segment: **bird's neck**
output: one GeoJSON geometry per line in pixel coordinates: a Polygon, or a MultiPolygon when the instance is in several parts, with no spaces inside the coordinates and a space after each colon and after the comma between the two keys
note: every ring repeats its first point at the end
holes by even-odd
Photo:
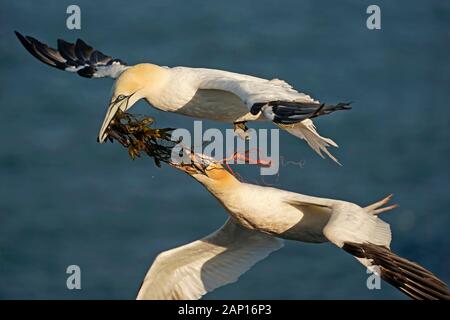
{"type": "Polygon", "coordinates": [[[241,182],[237,180],[234,176],[230,175],[218,180],[210,180],[206,183],[202,183],[211,194],[215,197],[227,208],[229,203],[235,196],[235,195],[239,193],[239,189],[241,185],[241,182]]]}

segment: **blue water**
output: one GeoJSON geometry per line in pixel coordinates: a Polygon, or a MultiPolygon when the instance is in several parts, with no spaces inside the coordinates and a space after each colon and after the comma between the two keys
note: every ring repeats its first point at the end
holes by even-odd
{"type": "MultiPolygon", "coordinates": [[[[157,64],[220,68],[270,78],[279,77],[319,99],[326,102],[354,101],[353,110],[317,119],[319,132],[338,141],[340,148],[334,152],[345,166],[339,167],[329,160],[322,160],[302,142],[285,133],[281,133],[281,153],[287,160],[304,162],[304,167],[290,165],[282,167],[278,178],[268,178],[265,182],[282,188],[309,194],[348,200],[364,205],[393,192],[400,208],[383,216],[393,227],[393,251],[429,268],[445,281],[450,283],[450,181],[449,159],[450,155],[450,3],[445,1],[247,1],[78,1],[82,14],[82,30],[72,31],[65,28],[66,8],[73,1],[2,1],[0,15],[0,138],[0,298],[133,299],[151,262],[159,252],[198,239],[219,227],[225,219],[225,211],[201,186],[187,176],[166,167],[158,169],[147,159],[132,161],[118,144],[98,145],[95,140],[110,94],[111,81],[85,79],[47,67],[26,53],[12,33],[16,29],[55,46],[58,36],[72,41],[79,37],[106,53],[132,63],[149,61],[157,64]],[[365,27],[367,5],[377,3],[382,9],[382,30],[370,31],[365,27]],[[82,272],[82,290],[67,291],[65,269],[70,264],[80,265],[82,272]]],[[[285,247],[257,265],[237,282],[210,293],[206,298],[285,299],[404,299],[403,295],[383,282],[381,290],[369,291],[366,287],[367,272],[353,258],[329,244],[318,245],[289,242],[285,247]]],[[[158,126],[192,128],[192,119],[150,109],[142,102],[132,110],[156,117],[158,126]]],[[[248,181],[261,181],[255,168],[237,167],[237,171],[248,181]]],[[[203,126],[228,128],[215,122],[205,122],[203,126]]]]}

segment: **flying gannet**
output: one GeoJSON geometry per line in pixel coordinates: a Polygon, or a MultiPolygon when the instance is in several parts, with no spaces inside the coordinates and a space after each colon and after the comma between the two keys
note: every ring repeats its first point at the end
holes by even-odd
{"type": "Polygon", "coordinates": [[[255,264],[283,246],[282,239],[286,239],[312,243],[330,242],[349,253],[370,270],[374,271],[387,282],[414,299],[450,299],[450,295],[447,285],[430,272],[417,264],[395,255],[390,249],[391,234],[390,225],[379,218],[378,214],[393,209],[395,205],[385,207],[391,196],[363,208],[356,204],[344,201],[308,196],[292,192],[240,182],[221,165],[212,163],[203,170],[198,170],[193,167],[184,167],[184,170],[204,186],[227,210],[229,218],[221,228],[212,234],[200,240],[160,253],[151,266],[138,292],[137,299],[198,299],[208,292],[224,285],[235,281],[255,264]]]}
{"type": "Polygon", "coordinates": [[[147,63],[129,66],[121,60],[112,58],[91,47],[79,39],[73,44],[60,39],[56,50],[32,37],[15,32],[22,45],[35,57],[46,64],[59,69],[76,73],[83,77],[94,78],[110,77],[116,79],[108,109],[99,133],[99,142],[105,141],[107,128],[118,109],[126,111],[143,98],[152,106],[162,111],[173,112],[197,118],[215,120],[233,123],[235,131],[243,138],[247,137],[247,129],[246,122],[257,120],[270,120],[279,127],[304,140],[323,158],[322,151],[337,162],[336,158],[332,156],[326,147],[338,145],[332,140],[319,135],[311,119],[315,117],[328,114],[334,111],[350,109],[349,103],[341,103],[334,105],[323,104],[304,93],[299,92],[286,82],[278,79],[269,80],[247,75],[212,69],[200,68],[178,67],[169,68],[147,63]]]}

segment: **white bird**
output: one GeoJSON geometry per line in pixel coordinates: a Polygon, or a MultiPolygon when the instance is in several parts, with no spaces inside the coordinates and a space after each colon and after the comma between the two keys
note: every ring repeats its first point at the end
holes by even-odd
{"type": "Polygon", "coordinates": [[[219,164],[210,164],[203,170],[198,170],[193,167],[180,167],[203,185],[227,210],[229,217],[225,225],[209,236],[180,247],[159,254],[150,268],[137,295],[137,299],[198,299],[208,292],[226,284],[234,282],[245,272],[255,264],[283,246],[282,239],[316,243],[330,242],[354,256],[358,261],[395,287],[414,299],[450,299],[450,295],[447,285],[430,272],[417,264],[399,257],[390,251],[391,233],[390,226],[377,215],[397,206],[382,207],[390,200],[391,196],[364,208],[350,202],[308,196],[283,190],[244,183],[239,181],[219,164]]]}
{"type": "Polygon", "coordinates": [[[30,36],[24,36],[17,32],[15,33],[23,45],[34,57],[53,67],[71,72],[75,72],[84,77],[94,78],[109,77],[116,79],[107,112],[99,133],[99,141],[103,142],[107,137],[106,131],[117,110],[126,111],[143,98],[152,106],[162,111],[173,112],[197,118],[215,120],[233,123],[235,131],[243,138],[247,137],[247,129],[246,122],[257,120],[271,120],[279,127],[304,140],[323,158],[322,151],[335,161],[338,162],[326,148],[330,146],[338,147],[334,141],[319,135],[311,119],[318,116],[328,114],[334,111],[350,109],[349,103],[341,103],[334,105],[321,104],[306,94],[299,92],[286,82],[278,79],[269,80],[247,75],[212,69],[180,67],[169,68],[147,63],[128,66],[121,60],[114,59],[94,49],[78,38],[75,44],[58,39],[58,50],[53,49],[30,36]]]}

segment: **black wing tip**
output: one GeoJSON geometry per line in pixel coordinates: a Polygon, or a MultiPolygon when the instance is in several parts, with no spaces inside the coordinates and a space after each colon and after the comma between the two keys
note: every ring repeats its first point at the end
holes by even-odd
{"type": "Polygon", "coordinates": [[[250,111],[251,114],[254,115],[258,114],[261,110],[263,106],[267,104],[267,103],[262,102],[264,103],[255,103],[251,106],[250,111]]]}
{"type": "Polygon", "coordinates": [[[25,48],[28,51],[34,55],[33,52],[29,51],[31,50],[31,44],[29,40],[28,40],[26,36],[25,36],[19,32],[18,31],[14,31],[14,32],[16,36],[20,42],[25,48]]]}
{"type": "Polygon", "coordinates": [[[57,41],[58,49],[60,45],[67,46],[74,46],[74,43],[72,43],[60,38],[58,38],[57,41]]]}
{"type": "Polygon", "coordinates": [[[92,78],[97,70],[96,69],[95,67],[91,66],[87,66],[77,71],[77,74],[83,77],[88,78],[92,78]]]}
{"type": "Polygon", "coordinates": [[[348,110],[352,109],[352,106],[350,106],[354,103],[351,101],[349,102],[341,102],[336,105],[338,107],[342,108],[342,110],[348,110]]]}
{"type": "Polygon", "coordinates": [[[77,46],[87,47],[91,49],[93,48],[83,40],[79,38],[78,37],[75,43],[76,43],[76,47],[77,46]]]}
{"type": "MultiPolygon", "coordinates": [[[[335,105],[320,104],[312,102],[310,103],[290,101],[272,101],[264,104],[272,108],[268,113],[269,118],[272,117],[273,122],[288,125],[297,123],[307,119],[315,118],[316,117],[329,114],[336,111],[351,109],[350,103],[339,103],[335,105]]],[[[264,105],[258,104],[254,104],[251,111],[255,112],[261,110],[264,105]]]]}
{"type": "Polygon", "coordinates": [[[29,36],[25,36],[18,32],[19,31],[14,31],[17,37],[24,48],[33,56],[37,59],[44,63],[53,67],[55,67],[54,63],[45,57],[44,58],[35,47],[36,46],[32,42],[36,40],[35,39],[29,36]]]}
{"type": "Polygon", "coordinates": [[[20,39],[21,38],[25,38],[25,36],[23,34],[16,30],[14,30],[14,34],[20,39]]]}
{"type": "Polygon", "coordinates": [[[30,52],[30,53],[34,55],[30,50],[30,48],[31,44],[29,42],[26,37],[19,32],[15,30],[14,32],[19,41],[26,50],[30,52]]]}
{"type": "Polygon", "coordinates": [[[15,30],[14,32],[16,36],[23,45],[25,46],[25,42],[27,44],[29,44],[28,40],[27,40],[26,36],[25,36],[19,32],[15,30]]]}
{"type": "Polygon", "coordinates": [[[428,270],[417,264],[406,259],[399,257],[388,248],[384,246],[367,243],[344,242],[342,249],[354,256],[360,258],[364,258],[372,260],[373,265],[380,268],[379,274],[381,278],[413,299],[428,300],[450,300],[450,293],[447,285],[428,270]]]}
{"type": "Polygon", "coordinates": [[[114,68],[106,69],[116,62],[125,67],[126,63],[119,59],[114,59],[93,48],[81,39],[77,39],[75,43],[71,43],[62,39],[57,39],[57,49],[52,48],[31,36],[21,34],[18,30],[13,30],[16,36],[24,48],[33,56],[40,61],[52,67],[62,70],[78,73],[80,76],[88,78],[97,77],[111,77],[116,78],[124,68],[120,69],[114,68]],[[102,73],[96,74],[100,67],[104,68],[102,73]]]}

